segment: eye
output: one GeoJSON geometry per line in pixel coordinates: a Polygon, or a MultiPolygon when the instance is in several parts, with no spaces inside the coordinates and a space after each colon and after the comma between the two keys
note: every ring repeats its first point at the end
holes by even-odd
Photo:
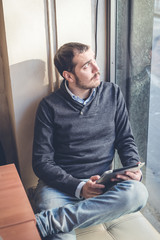
{"type": "Polygon", "coordinates": [[[88,68],[90,63],[86,63],[83,67],[83,69],[87,69],[88,68]]]}

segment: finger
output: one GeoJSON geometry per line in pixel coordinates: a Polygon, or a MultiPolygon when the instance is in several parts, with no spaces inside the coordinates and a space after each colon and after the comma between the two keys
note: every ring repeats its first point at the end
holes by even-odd
{"type": "Polygon", "coordinates": [[[89,189],[89,193],[92,194],[97,194],[98,195],[103,193],[102,189],[95,189],[91,188],[93,189],[89,189]]]}
{"type": "Polygon", "coordinates": [[[126,172],[126,175],[133,179],[135,179],[137,177],[135,173],[130,172],[126,172]]]}
{"type": "Polygon", "coordinates": [[[119,175],[115,176],[119,179],[128,180],[135,180],[139,181],[141,177],[141,172],[139,172],[139,171],[135,173],[133,172],[129,172],[131,171],[125,173],[127,174],[124,175],[119,175]]]}
{"type": "Polygon", "coordinates": [[[104,189],[105,187],[106,186],[102,184],[98,184],[94,183],[92,186],[93,189],[104,189]]]}
{"type": "Polygon", "coordinates": [[[114,178],[113,178],[109,180],[111,180],[111,182],[118,182],[122,179],[114,178]]]}
{"type": "Polygon", "coordinates": [[[118,175],[115,177],[119,180],[131,180],[132,178],[130,176],[126,175],[118,175]]]}
{"type": "Polygon", "coordinates": [[[139,171],[134,173],[132,172],[126,172],[126,175],[130,177],[131,179],[136,180],[140,180],[142,173],[141,175],[141,171],[140,173],[139,171]]]}
{"type": "Polygon", "coordinates": [[[101,177],[98,175],[94,175],[96,176],[92,176],[90,179],[93,181],[95,181],[99,179],[101,177]]]}
{"type": "Polygon", "coordinates": [[[105,188],[106,187],[102,184],[99,184],[95,182],[93,182],[90,180],[88,180],[87,185],[88,183],[88,187],[96,189],[96,188],[99,189],[105,188]]]}
{"type": "Polygon", "coordinates": [[[128,175],[132,175],[130,176],[135,175],[137,175],[138,176],[142,174],[142,172],[140,171],[133,172],[129,171],[125,171],[127,172],[124,174],[128,175]]]}

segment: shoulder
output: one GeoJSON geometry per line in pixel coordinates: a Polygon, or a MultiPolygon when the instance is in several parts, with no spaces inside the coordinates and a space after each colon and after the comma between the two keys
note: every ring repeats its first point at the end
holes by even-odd
{"type": "Polygon", "coordinates": [[[110,99],[111,96],[117,98],[120,94],[121,96],[121,91],[119,86],[116,84],[112,82],[101,82],[101,83],[98,88],[98,91],[100,95],[105,95],[107,98],[107,95],[110,99]]]}
{"type": "Polygon", "coordinates": [[[50,105],[53,106],[58,104],[59,105],[63,104],[63,103],[68,96],[68,94],[65,87],[64,80],[61,83],[60,88],[59,88],[53,92],[51,93],[42,100],[43,101],[50,106],[50,105]]]}
{"type": "Polygon", "coordinates": [[[116,92],[119,88],[120,89],[118,85],[112,82],[106,82],[102,81],[100,85],[100,87],[102,90],[106,90],[107,89],[112,91],[116,90],[116,92]]]}
{"type": "Polygon", "coordinates": [[[37,110],[37,112],[36,112],[38,116],[49,115],[47,116],[52,115],[53,115],[54,109],[54,104],[56,96],[55,92],[53,92],[48,95],[42,98],[38,105],[37,110]]]}
{"type": "Polygon", "coordinates": [[[58,109],[63,109],[65,105],[66,99],[67,98],[66,95],[67,95],[62,84],[61,84],[60,88],[59,88],[53,92],[43,98],[40,102],[38,107],[37,112],[43,112],[43,114],[47,114],[49,116],[53,116],[60,110],[58,109]]]}
{"type": "Polygon", "coordinates": [[[47,106],[53,108],[56,103],[59,102],[60,102],[61,94],[60,89],[57,90],[42,98],[41,102],[40,100],[39,106],[47,106]]]}

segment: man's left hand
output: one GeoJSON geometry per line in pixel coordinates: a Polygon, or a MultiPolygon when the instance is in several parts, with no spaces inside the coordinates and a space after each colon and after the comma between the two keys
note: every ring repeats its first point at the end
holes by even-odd
{"type": "Polygon", "coordinates": [[[112,182],[120,181],[121,180],[125,181],[126,180],[135,180],[140,181],[142,176],[142,172],[139,170],[135,172],[127,171],[126,170],[125,175],[120,175],[119,173],[116,177],[116,178],[111,179],[112,182]]]}

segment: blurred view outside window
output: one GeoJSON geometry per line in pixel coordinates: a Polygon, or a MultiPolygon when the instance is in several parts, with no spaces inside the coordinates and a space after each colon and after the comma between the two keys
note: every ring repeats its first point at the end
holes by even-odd
{"type": "MultiPolygon", "coordinates": [[[[153,36],[151,52],[151,64],[150,87],[150,94],[149,117],[148,138],[147,157],[146,180],[146,185],[150,192],[150,198],[148,204],[148,212],[154,221],[158,220],[159,224],[155,223],[155,224],[160,225],[160,168],[160,0],[156,0],[155,3],[154,15],[153,24],[153,36]]],[[[160,232],[160,228],[158,225],[159,230],[160,232]]]]}
{"type": "Polygon", "coordinates": [[[115,74],[116,78],[116,82],[121,88],[126,101],[133,132],[142,162],[146,162],[146,166],[143,170],[143,181],[147,186],[149,193],[149,200],[147,206],[144,210],[143,213],[160,233],[160,206],[159,202],[160,196],[160,0],[136,0],[132,1],[124,0],[118,0],[116,8],[116,69],[115,74]]]}

